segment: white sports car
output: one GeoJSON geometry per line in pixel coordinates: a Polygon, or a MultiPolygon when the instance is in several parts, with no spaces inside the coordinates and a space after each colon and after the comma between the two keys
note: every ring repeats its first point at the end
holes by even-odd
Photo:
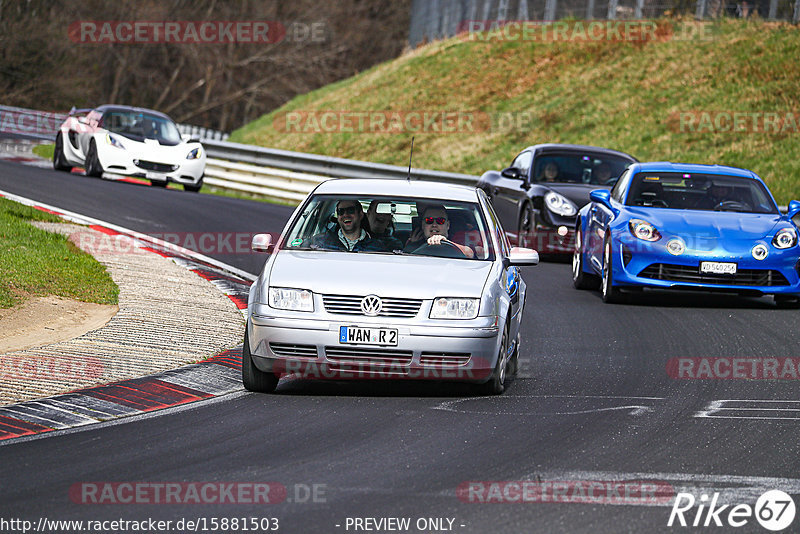
{"type": "Polygon", "coordinates": [[[182,137],[175,123],[165,114],[152,110],[126,106],[105,105],[89,110],[72,110],[56,136],[53,165],[56,170],[70,171],[74,167],[83,167],[88,176],[101,177],[105,173],[148,179],[153,186],[165,187],[169,181],[182,184],[187,191],[197,192],[202,188],[206,159],[204,149],[198,140],[192,140],[182,137]]]}

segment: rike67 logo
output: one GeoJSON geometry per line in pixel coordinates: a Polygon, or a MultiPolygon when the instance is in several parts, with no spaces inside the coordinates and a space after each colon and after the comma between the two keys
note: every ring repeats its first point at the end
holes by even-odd
{"type": "Polygon", "coordinates": [[[667,525],[671,527],[674,525],[700,527],[718,526],[741,527],[751,522],[753,518],[764,528],[771,531],[780,531],[786,529],[794,520],[796,511],[794,502],[790,495],[780,490],[770,490],[761,495],[753,506],[746,504],[730,504],[718,505],[720,493],[716,491],[710,500],[707,494],[701,495],[698,502],[691,493],[678,493],[673,504],[667,525]]]}

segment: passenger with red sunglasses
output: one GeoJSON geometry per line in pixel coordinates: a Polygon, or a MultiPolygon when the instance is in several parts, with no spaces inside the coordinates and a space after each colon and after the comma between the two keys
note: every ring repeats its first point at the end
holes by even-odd
{"type": "Polygon", "coordinates": [[[407,252],[412,252],[426,244],[431,246],[442,245],[448,243],[456,247],[468,258],[473,258],[475,254],[474,250],[468,246],[457,243],[448,239],[450,223],[446,210],[442,205],[429,205],[424,208],[420,216],[420,226],[413,231],[404,249],[407,252]]]}

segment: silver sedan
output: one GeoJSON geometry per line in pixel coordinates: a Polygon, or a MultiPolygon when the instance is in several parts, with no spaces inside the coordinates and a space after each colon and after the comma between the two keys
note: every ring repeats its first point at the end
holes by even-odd
{"type": "Polygon", "coordinates": [[[473,187],[419,181],[338,179],[321,183],[295,211],[279,238],[266,234],[254,235],[252,249],[270,253],[262,272],[250,288],[242,366],[243,384],[249,391],[272,392],[283,375],[328,379],[413,379],[470,382],[483,394],[502,394],[509,378],[516,374],[526,286],[517,267],[538,264],[538,253],[532,249],[512,248],[484,192],[473,187]]]}

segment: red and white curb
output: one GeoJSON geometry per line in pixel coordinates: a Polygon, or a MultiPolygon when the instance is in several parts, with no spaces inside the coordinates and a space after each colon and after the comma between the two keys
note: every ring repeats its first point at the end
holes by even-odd
{"type": "MultiPolygon", "coordinates": [[[[91,387],[52,397],[0,407],[0,442],[60,430],[83,426],[177,406],[242,390],[241,377],[241,346],[214,356],[202,362],[141,378],[124,380],[105,385],[91,387]]],[[[89,225],[92,229],[111,235],[123,235],[133,239],[139,248],[161,255],[204,278],[229,297],[245,316],[250,285],[256,277],[241,270],[185,248],[115,225],[58,208],[0,190],[0,196],[79,224],[89,225]]]]}

